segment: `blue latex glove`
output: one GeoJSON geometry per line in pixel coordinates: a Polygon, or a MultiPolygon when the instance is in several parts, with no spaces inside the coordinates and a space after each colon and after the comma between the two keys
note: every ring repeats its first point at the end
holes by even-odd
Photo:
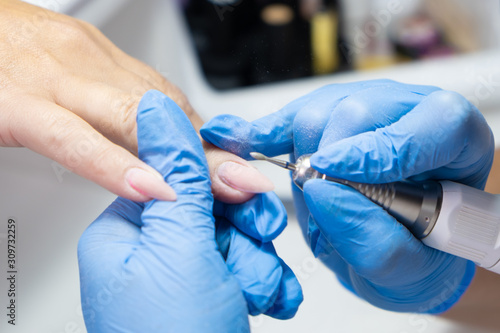
{"type": "MultiPolygon", "coordinates": [[[[251,151],[258,151],[270,156],[293,152],[295,157],[312,153],[311,163],[313,167],[329,176],[367,183],[382,183],[408,179],[449,179],[479,188],[484,187],[493,159],[493,135],[479,111],[458,94],[441,90],[435,87],[408,85],[386,80],[362,82],[326,86],[292,102],[276,113],[251,123],[234,116],[219,116],[208,123],[200,130],[204,139],[220,147],[246,158],[251,151]]],[[[304,193],[294,187],[294,197],[299,221],[314,253],[321,258],[347,288],[376,306],[395,311],[409,311],[435,313],[444,311],[453,305],[464,292],[472,279],[474,271],[473,263],[444,253],[425,246],[404,227],[382,209],[354,190],[342,185],[314,179],[305,184],[304,193]]]]}
{"type": "Polygon", "coordinates": [[[89,226],[80,239],[78,250],[80,270],[82,307],[88,332],[249,332],[247,314],[264,312],[278,318],[292,317],[302,299],[300,287],[291,270],[278,258],[269,240],[282,229],[287,217],[271,194],[263,194],[242,205],[230,205],[216,204],[217,221],[214,221],[213,202],[207,165],[200,141],[184,112],[170,99],[157,91],[149,91],[142,99],[137,114],[139,157],[162,173],[177,194],[177,202],[168,202],[153,200],[144,204],[118,198],[89,226]],[[256,238],[251,238],[228,223],[234,219],[253,232],[256,238]],[[267,218],[275,218],[279,221],[267,229],[261,227],[267,218]],[[215,237],[224,245],[226,262],[219,251],[215,237]],[[215,224],[220,227],[216,237],[215,224]],[[259,215],[264,210],[268,213],[259,215]]]}
{"type": "Polygon", "coordinates": [[[256,195],[246,203],[235,205],[215,201],[213,214],[216,218],[217,231],[216,235],[219,248],[231,273],[237,278],[248,305],[249,314],[253,315],[264,314],[279,319],[288,319],[294,316],[303,299],[302,290],[293,272],[277,255],[271,241],[282,231],[286,224],[286,211],[278,197],[273,193],[265,193],[256,195]]]}

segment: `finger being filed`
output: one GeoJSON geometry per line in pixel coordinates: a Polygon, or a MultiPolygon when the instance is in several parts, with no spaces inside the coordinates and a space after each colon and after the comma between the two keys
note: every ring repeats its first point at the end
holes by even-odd
{"type": "Polygon", "coordinates": [[[486,146],[491,145],[493,138],[491,131],[482,117],[465,99],[456,93],[445,91],[436,91],[424,99],[414,109],[392,125],[370,132],[363,133],[337,142],[322,148],[311,157],[311,163],[314,168],[330,176],[356,181],[370,183],[380,183],[400,180],[448,165],[453,165],[469,156],[467,163],[472,166],[479,159],[484,157],[482,152],[478,154],[467,148],[470,141],[482,142],[486,146]],[[472,127],[474,135],[482,137],[469,138],[472,127]]]}
{"type": "Polygon", "coordinates": [[[175,193],[163,180],[158,172],[121,147],[114,144],[104,137],[79,117],[63,108],[45,101],[31,101],[21,107],[25,112],[18,112],[26,115],[10,125],[15,134],[16,140],[26,147],[50,158],[59,163],[64,167],[100,185],[118,195],[136,201],[145,201],[155,198],[165,200],[175,200],[175,193]],[[32,112],[33,105],[37,105],[37,112],[32,112]]]}
{"type": "Polygon", "coordinates": [[[204,149],[207,158],[212,184],[212,191],[214,198],[227,203],[231,203],[235,204],[244,202],[252,198],[255,193],[262,193],[272,191],[274,187],[273,183],[248,162],[241,158],[205,142],[204,149]]]}

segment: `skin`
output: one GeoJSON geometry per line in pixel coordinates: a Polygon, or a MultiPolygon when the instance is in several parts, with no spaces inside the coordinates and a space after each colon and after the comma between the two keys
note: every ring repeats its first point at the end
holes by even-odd
{"type": "MultiPolygon", "coordinates": [[[[96,28],[88,23],[16,0],[0,0],[0,147],[26,147],[56,161],[66,168],[100,185],[118,195],[136,201],[148,201],[155,195],[146,195],[134,189],[126,179],[127,171],[135,167],[159,176],[157,172],[137,158],[136,112],[139,101],[145,92],[151,89],[159,90],[171,98],[183,109],[197,131],[203,122],[181,91],[149,66],[129,56],[119,49],[96,28]]],[[[218,177],[217,168],[226,161],[232,161],[242,166],[252,167],[242,159],[205,143],[204,148],[208,159],[213,185],[213,191],[216,198],[229,203],[241,203],[251,198],[254,193],[272,190],[272,185],[263,175],[261,187],[244,183],[238,184],[238,178],[229,187],[226,183],[231,177],[231,169],[224,179],[218,177]]]]}

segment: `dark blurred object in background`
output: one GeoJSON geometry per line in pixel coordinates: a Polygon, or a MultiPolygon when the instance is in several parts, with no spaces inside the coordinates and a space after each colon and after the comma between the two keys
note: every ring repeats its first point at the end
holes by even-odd
{"type": "Polygon", "coordinates": [[[454,0],[444,0],[437,2],[430,0],[415,0],[408,2],[386,0],[179,0],[183,8],[204,75],[212,87],[222,90],[351,70],[372,70],[408,61],[440,57],[448,57],[460,52],[471,52],[478,49],[472,31],[472,21],[465,9],[455,5],[454,0]]]}
{"type": "Polygon", "coordinates": [[[339,18],[337,1],[329,0],[239,0],[227,4],[213,3],[206,0],[192,0],[185,6],[185,14],[204,73],[208,81],[214,88],[222,90],[310,76],[314,74],[325,74],[347,69],[347,62],[339,50],[339,18]],[[318,30],[319,26],[327,29],[318,30]]]}

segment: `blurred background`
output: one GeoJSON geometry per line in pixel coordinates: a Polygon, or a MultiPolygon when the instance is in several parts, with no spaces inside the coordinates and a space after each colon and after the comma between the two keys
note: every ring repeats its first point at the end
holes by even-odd
{"type": "Polygon", "coordinates": [[[382,68],[413,61],[447,58],[497,47],[499,43],[498,35],[499,25],[494,8],[489,9],[487,4],[476,5],[471,1],[415,1],[362,0],[354,1],[330,0],[292,0],[270,1],[266,0],[242,1],[215,0],[213,1],[185,1],[183,7],[189,30],[205,78],[214,89],[223,90],[349,71],[361,71],[382,68]],[[484,20],[489,14],[492,20],[484,20]]]}
{"type": "MultiPolygon", "coordinates": [[[[496,136],[500,136],[500,3],[496,0],[406,0],[235,0],[177,0],[86,0],[31,0],[30,2],[85,20],[95,25],[121,49],[150,65],[181,88],[205,120],[222,113],[238,114],[249,121],[278,110],[288,102],[326,84],[381,78],[388,78],[409,83],[434,85],[461,93],[477,106],[486,117],[496,136]]],[[[82,232],[114,198],[112,194],[65,170],[55,163],[25,149],[0,149],[0,185],[3,193],[0,202],[0,222],[14,216],[18,222],[19,277],[18,324],[15,328],[0,320],[0,332],[85,332],[80,306],[76,246],[82,232]]],[[[465,327],[443,319],[424,315],[390,313],[370,306],[343,289],[332,274],[314,259],[306,245],[294,217],[287,173],[256,163],[275,183],[279,194],[289,211],[289,226],[276,242],[278,252],[292,268],[303,286],[305,299],[296,317],[288,322],[261,316],[250,319],[253,332],[382,332],[387,333],[440,332],[489,332],[485,329],[465,327]]],[[[2,274],[6,271],[6,258],[0,256],[0,308],[6,299],[7,283],[2,274]]],[[[0,248],[5,246],[6,222],[0,224],[0,248]]]]}

